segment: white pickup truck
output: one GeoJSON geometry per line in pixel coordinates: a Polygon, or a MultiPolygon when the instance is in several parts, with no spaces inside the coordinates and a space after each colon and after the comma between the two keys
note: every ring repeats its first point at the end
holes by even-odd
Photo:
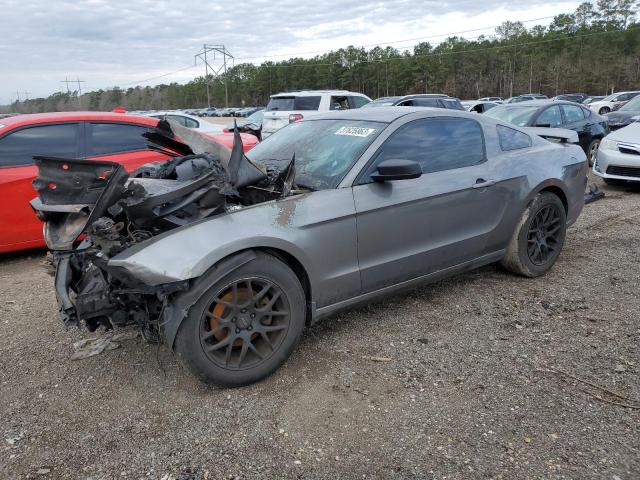
{"type": "Polygon", "coordinates": [[[369,97],[360,93],[341,90],[304,90],[272,95],[264,112],[262,127],[262,139],[266,138],[279,129],[289,124],[317,114],[334,110],[344,110],[358,108],[372,101],[369,97]]]}

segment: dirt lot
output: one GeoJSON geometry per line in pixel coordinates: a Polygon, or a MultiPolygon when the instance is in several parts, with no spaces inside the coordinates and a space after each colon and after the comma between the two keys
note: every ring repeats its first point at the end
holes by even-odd
{"type": "Polygon", "coordinates": [[[86,360],[71,361],[72,343],[87,335],[78,331],[65,332],[58,320],[51,279],[40,266],[42,252],[0,258],[0,478],[154,478],[158,479],[285,478],[505,478],[640,479],[640,410],[613,404],[640,404],[640,293],[640,189],[606,188],[608,198],[587,206],[579,222],[570,229],[563,254],[551,274],[535,280],[514,277],[492,266],[415,290],[411,293],[331,318],[308,330],[295,354],[278,373],[258,385],[230,390],[207,388],[194,381],[167,350],[130,339],[120,348],[86,360]],[[391,358],[389,362],[373,362],[371,355],[391,358]]]}

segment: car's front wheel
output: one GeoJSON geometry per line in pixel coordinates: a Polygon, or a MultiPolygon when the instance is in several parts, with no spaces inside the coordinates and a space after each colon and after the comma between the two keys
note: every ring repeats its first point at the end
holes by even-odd
{"type": "Polygon", "coordinates": [[[594,162],[595,162],[599,146],[600,146],[600,139],[593,139],[590,143],[587,149],[587,154],[589,165],[589,166],[593,166],[594,162]]]}
{"type": "Polygon", "coordinates": [[[555,263],[563,246],[566,234],[566,214],[564,206],[558,196],[550,192],[542,192],[536,196],[532,202],[522,215],[507,249],[507,253],[501,263],[503,267],[512,272],[529,277],[537,277],[549,271],[555,263]]]}
{"type": "Polygon", "coordinates": [[[603,115],[609,113],[611,111],[609,107],[604,107],[600,108],[598,113],[601,115],[603,115]]]}
{"type": "Polygon", "coordinates": [[[301,284],[294,272],[279,259],[264,253],[258,253],[255,258],[224,277],[215,281],[192,307],[181,325],[175,340],[175,351],[183,363],[203,382],[226,386],[240,386],[256,382],[268,376],[280,367],[291,354],[299,340],[305,324],[305,297],[301,284]]]}

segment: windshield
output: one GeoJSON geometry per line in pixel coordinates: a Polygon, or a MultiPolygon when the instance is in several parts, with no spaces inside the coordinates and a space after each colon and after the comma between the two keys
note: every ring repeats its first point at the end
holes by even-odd
{"type": "Polygon", "coordinates": [[[316,190],[335,188],[343,177],[353,165],[364,151],[388,124],[378,122],[345,120],[309,120],[290,124],[276,132],[265,140],[257,145],[246,154],[250,160],[268,167],[275,164],[280,168],[288,163],[295,154],[295,183],[298,187],[316,190]]]}
{"type": "Polygon", "coordinates": [[[619,94],[615,93],[617,94],[612,94],[607,96],[602,99],[602,101],[613,101],[619,94]]]}
{"type": "Polygon", "coordinates": [[[520,106],[508,107],[498,106],[485,113],[486,116],[494,118],[519,126],[526,126],[529,121],[539,107],[535,106],[520,106]]]}
{"type": "Polygon", "coordinates": [[[619,109],[619,111],[640,111],[640,96],[636,96],[626,104],[619,109]]]}

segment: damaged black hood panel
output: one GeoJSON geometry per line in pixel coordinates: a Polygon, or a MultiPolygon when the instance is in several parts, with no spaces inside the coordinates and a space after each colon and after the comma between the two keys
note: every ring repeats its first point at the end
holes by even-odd
{"type": "Polygon", "coordinates": [[[288,195],[291,191],[295,171],[293,159],[282,171],[269,170],[253,163],[244,154],[240,134],[236,131],[232,150],[174,122],[161,120],[156,129],[144,134],[153,148],[183,154],[164,162],[147,164],[129,176],[122,166],[109,162],[41,157],[36,158],[39,174],[34,184],[39,196],[30,203],[45,225],[45,240],[51,250],[72,250],[84,233],[91,235],[94,245],[110,246],[105,253],[112,254],[137,242],[171,229],[226,212],[230,205],[245,206],[288,195]]]}

